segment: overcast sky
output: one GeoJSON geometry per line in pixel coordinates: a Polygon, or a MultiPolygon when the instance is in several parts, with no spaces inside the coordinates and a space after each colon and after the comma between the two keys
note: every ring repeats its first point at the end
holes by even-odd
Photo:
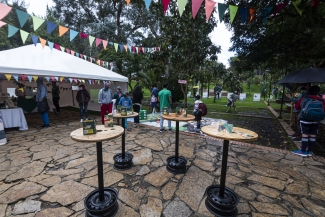
{"type": "MultiPolygon", "coordinates": [[[[229,52],[228,50],[231,45],[230,40],[232,33],[228,31],[225,27],[224,23],[222,23],[218,22],[218,25],[215,29],[210,35],[212,42],[217,45],[220,45],[222,50],[221,54],[218,54],[218,61],[223,63],[224,64],[228,67],[229,66],[228,61],[230,57],[234,56],[234,52],[229,52]]],[[[53,4],[52,0],[25,0],[26,3],[29,4],[28,13],[32,13],[33,11],[36,16],[44,16],[46,12],[46,5],[53,6],[53,4]]],[[[215,0],[213,1],[224,3],[224,0],[215,0]]],[[[213,15],[219,20],[217,12],[213,15]]]]}

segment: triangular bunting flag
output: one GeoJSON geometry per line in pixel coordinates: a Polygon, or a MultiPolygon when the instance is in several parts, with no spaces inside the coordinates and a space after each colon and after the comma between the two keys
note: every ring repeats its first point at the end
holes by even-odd
{"type": "Polygon", "coordinates": [[[52,75],[50,78],[50,80],[55,81],[55,79],[52,75]]]}
{"type": "Polygon", "coordinates": [[[32,34],[31,33],[31,37],[32,41],[36,48],[36,44],[38,43],[38,37],[32,34]]]}
{"type": "Polygon", "coordinates": [[[25,31],[20,29],[20,33],[23,44],[25,44],[27,38],[29,34],[30,33],[26,32],[25,31]]]}
{"type": "Polygon", "coordinates": [[[75,55],[75,51],[71,50],[71,55],[75,56],[73,55],[75,55]]]}
{"type": "Polygon", "coordinates": [[[71,50],[70,52],[70,49],[66,48],[66,52],[70,54],[71,50]]]}
{"type": "Polygon", "coordinates": [[[22,28],[28,19],[30,15],[27,13],[20,10],[16,9],[16,14],[17,14],[20,25],[21,29],[22,28]]]}
{"type": "Polygon", "coordinates": [[[183,11],[184,12],[186,4],[187,4],[187,0],[177,0],[177,3],[180,16],[182,16],[183,11]]]}
{"type": "Polygon", "coordinates": [[[55,49],[60,50],[60,45],[56,44],[54,44],[55,49]]]}
{"type": "Polygon", "coordinates": [[[79,53],[78,52],[74,53],[77,55],[75,56],[79,58],[79,53]]]}
{"type": "Polygon", "coordinates": [[[83,56],[85,61],[86,59],[87,61],[87,56],[86,55],[83,56]]]}
{"type": "Polygon", "coordinates": [[[107,46],[108,45],[108,41],[106,40],[102,40],[102,43],[105,50],[107,46]]]}
{"type": "Polygon", "coordinates": [[[12,75],[10,74],[5,74],[5,78],[6,77],[9,82],[10,80],[12,75]]]}
{"type": "Polygon", "coordinates": [[[91,64],[93,59],[91,56],[90,59],[91,64]]]}
{"type": "Polygon", "coordinates": [[[128,47],[129,51],[132,52],[132,49],[131,48],[133,47],[129,46],[128,47]]]}
{"type": "Polygon", "coordinates": [[[46,23],[47,25],[47,33],[50,34],[57,26],[57,24],[47,21],[46,23]]]}
{"type": "Polygon", "coordinates": [[[49,82],[50,82],[50,78],[51,77],[47,76],[44,78],[49,82]]]}
{"type": "Polygon", "coordinates": [[[91,36],[89,36],[89,42],[91,47],[95,39],[95,37],[91,36]]]}
{"type": "Polygon", "coordinates": [[[36,82],[38,78],[38,76],[32,76],[34,81],[36,82]]]}
{"type": "Polygon", "coordinates": [[[0,28],[7,24],[8,23],[6,23],[2,21],[0,21],[0,28]]]}
{"type": "Polygon", "coordinates": [[[165,13],[167,9],[170,2],[170,0],[162,0],[164,12],[165,13]]]}
{"type": "Polygon", "coordinates": [[[241,23],[244,24],[246,23],[247,16],[248,10],[248,8],[242,8],[241,6],[240,10],[241,18],[241,23]]]}
{"type": "Polygon", "coordinates": [[[288,2],[286,2],[282,4],[278,4],[275,6],[274,17],[275,17],[277,13],[284,9],[288,4],[288,2]]]}
{"type": "Polygon", "coordinates": [[[144,54],[144,47],[141,48],[141,49],[144,54]]]}
{"type": "Polygon", "coordinates": [[[48,44],[51,50],[53,50],[54,43],[48,41],[48,44]]]}
{"type": "Polygon", "coordinates": [[[225,12],[228,7],[228,6],[227,4],[219,3],[218,2],[218,7],[219,17],[220,23],[222,22],[225,12]]]}
{"type": "Polygon", "coordinates": [[[59,81],[58,77],[54,77],[56,81],[59,81]]]}
{"type": "Polygon", "coordinates": [[[100,84],[100,80],[98,80],[98,84],[100,84]]]}
{"type": "Polygon", "coordinates": [[[116,43],[114,43],[114,46],[117,53],[118,48],[118,44],[116,43]]]}
{"type": "Polygon", "coordinates": [[[292,1],[292,3],[300,15],[302,16],[302,11],[299,7],[299,3],[300,5],[301,0],[295,0],[297,1],[292,1]]]}
{"type": "Polygon", "coordinates": [[[136,53],[140,52],[138,51],[138,47],[134,47],[136,48],[136,53]]]}
{"type": "Polygon", "coordinates": [[[238,6],[233,5],[229,5],[230,15],[230,23],[232,23],[235,17],[238,10],[238,6]]]}
{"type": "Polygon", "coordinates": [[[32,80],[32,76],[27,76],[27,77],[30,83],[32,80]]]}
{"type": "Polygon", "coordinates": [[[145,4],[147,9],[149,10],[149,7],[152,0],[145,0],[145,4]]]}
{"type": "Polygon", "coordinates": [[[192,0],[192,15],[193,19],[195,18],[200,8],[203,1],[204,0],[192,0]]]}
{"type": "Polygon", "coordinates": [[[32,16],[33,24],[33,28],[35,32],[45,21],[45,20],[39,18],[34,16],[32,16]]]}
{"type": "Polygon", "coordinates": [[[8,25],[8,38],[11,37],[16,34],[16,33],[19,29],[9,24],[8,25]]]}
{"type": "Polygon", "coordinates": [[[124,45],[120,44],[119,45],[120,52],[124,51],[123,50],[123,46],[124,45]]]}
{"type": "Polygon", "coordinates": [[[78,80],[77,79],[73,79],[75,83],[78,83],[78,80]]]}
{"type": "Polygon", "coordinates": [[[78,34],[78,32],[71,29],[70,30],[70,41],[72,41],[78,34]]]}
{"type": "Polygon", "coordinates": [[[62,82],[64,78],[65,77],[61,76],[59,78],[60,82],[62,82]]]}
{"type": "Polygon", "coordinates": [[[43,50],[47,41],[45,39],[39,38],[40,41],[42,46],[42,48],[43,50]]]}
{"type": "Polygon", "coordinates": [[[22,76],[21,74],[21,80],[24,81],[26,80],[27,76],[23,74],[22,76]]]}
{"type": "Polygon", "coordinates": [[[255,13],[255,9],[251,8],[249,10],[250,17],[250,21],[248,22],[251,22],[254,18],[256,14],[255,13]]]}
{"type": "Polygon", "coordinates": [[[65,51],[65,47],[60,46],[61,51],[64,52],[65,51]]]}
{"type": "Polygon", "coordinates": [[[124,45],[124,48],[127,53],[128,51],[128,46],[126,45],[124,45]]]}
{"type": "Polygon", "coordinates": [[[59,37],[60,37],[66,33],[69,29],[69,28],[59,25],[59,37]]]}
{"type": "Polygon", "coordinates": [[[205,8],[206,16],[206,20],[209,20],[210,17],[216,3],[216,2],[211,1],[209,0],[205,0],[205,8]]]}
{"type": "Polygon", "coordinates": [[[80,54],[80,58],[83,58],[83,54],[80,54]]]}
{"type": "Polygon", "coordinates": [[[0,4],[0,20],[1,20],[5,17],[6,17],[9,12],[11,11],[12,7],[9,7],[8,5],[1,3],[0,4]]]}
{"type": "Polygon", "coordinates": [[[98,47],[98,46],[102,41],[102,39],[98,38],[96,38],[96,47],[98,47]]]}
{"type": "Polygon", "coordinates": [[[18,74],[14,74],[12,75],[17,82],[19,81],[19,75],[18,74]]]}
{"type": "Polygon", "coordinates": [[[71,78],[69,78],[70,83],[72,83],[73,79],[71,78]]]}
{"type": "Polygon", "coordinates": [[[86,37],[87,39],[88,35],[84,33],[80,33],[80,37],[85,39],[86,37]]]}

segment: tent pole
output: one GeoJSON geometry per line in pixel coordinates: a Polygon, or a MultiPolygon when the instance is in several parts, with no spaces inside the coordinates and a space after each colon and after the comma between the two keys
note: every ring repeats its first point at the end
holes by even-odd
{"type": "Polygon", "coordinates": [[[280,115],[278,117],[279,119],[283,119],[282,116],[282,110],[284,98],[285,86],[285,84],[283,84],[282,98],[281,101],[280,115]]]}

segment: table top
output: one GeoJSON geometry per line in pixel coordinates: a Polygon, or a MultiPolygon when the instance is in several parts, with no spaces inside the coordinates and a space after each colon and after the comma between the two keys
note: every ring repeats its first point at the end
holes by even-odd
{"type": "MultiPolygon", "coordinates": [[[[117,114],[112,117],[117,118],[128,118],[137,117],[138,115],[138,113],[137,112],[133,112],[133,114],[130,114],[130,112],[128,112],[127,116],[122,116],[121,113],[115,113],[117,114]]],[[[109,113],[109,115],[112,115],[112,113],[109,113]]]]}
{"type": "Polygon", "coordinates": [[[192,115],[187,114],[187,117],[183,117],[183,115],[179,115],[176,113],[169,113],[169,115],[162,115],[162,118],[167,120],[180,121],[191,121],[195,119],[195,117],[196,116],[192,115]]]}
{"type": "Polygon", "coordinates": [[[83,128],[80,128],[72,132],[71,133],[70,135],[72,139],[73,140],[81,142],[99,142],[116,138],[120,136],[124,133],[124,128],[120,127],[121,126],[106,127],[103,125],[99,125],[97,126],[96,127],[97,133],[95,134],[87,135],[83,135],[83,128]]]}
{"type": "Polygon", "coordinates": [[[205,126],[201,128],[201,131],[206,134],[212,137],[228,140],[242,141],[245,140],[245,141],[254,140],[258,138],[258,134],[255,133],[255,132],[242,128],[237,127],[233,127],[233,133],[231,134],[224,132],[217,131],[216,127],[212,125],[208,126],[205,126]],[[250,137],[246,137],[245,135],[247,134],[251,136],[250,137]]]}

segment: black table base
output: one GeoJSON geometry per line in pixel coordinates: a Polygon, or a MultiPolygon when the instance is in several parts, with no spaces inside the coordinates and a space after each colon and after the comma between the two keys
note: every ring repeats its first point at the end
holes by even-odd
{"type": "Polygon", "coordinates": [[[112,188],[107,187],[109,188],[104,188],[104,200],[102,201],[100,200],[99,195],[99,190],[96,190],[90,193],[85,199],[84,203],[86,210],[86,217],[114,217],[116,214],[118,210],[118,205],[117,198],[118,200],[117,191],[112,188]]]}
{"type": "Polygon", "coordinates": [[[121,153],[114,155],[113,160],[114,158],[114,168],[118,170],[125,170],[131,168],[133,165],[132,158],[133,160],[133,155],[131,153],[127,153],[126,151],[124,159],[123,157],[123,153],[121,153]]]}
{"type": "Polygon", "coordinates": [[[208,210],[213,214],[218,217],[233,217],[237,216],[238,211],[236,207],[239,201],[237,194],[232,190],[226,187],[225,186],[226,179],[227,163],[229,147],[229,140],[224,140],[223,147],[222,163],[221,170],[220,185],[214,185],[207,187],[206,191],[207,197],[205,203],[208,210]]]}
{"type": "Polygon", "coordinates": [[[233,217],[237,216],[238,212],[237,207],[236,207],[239,201],[239,199],[236,193],[232,190],[226,187],[225,186],[224,193],[224,197],[219,197],[220,191],[220,187],[219,185],[215,185],[213,186],[209,186],[206,190],[207,197],[205,201],[205,204],[208,210],[214,215],[218,217],[233,217]]]}
{"type": "Polygon", "coordinates": [[[187,161],[184,157],[180,156],[178,156],[178,160],[177,161],[175,156],[171,156],[166,159],[167,163],[166,168],[168,172],[175,174],[182,174],[186,173],[186,167],[187,161]]]}

